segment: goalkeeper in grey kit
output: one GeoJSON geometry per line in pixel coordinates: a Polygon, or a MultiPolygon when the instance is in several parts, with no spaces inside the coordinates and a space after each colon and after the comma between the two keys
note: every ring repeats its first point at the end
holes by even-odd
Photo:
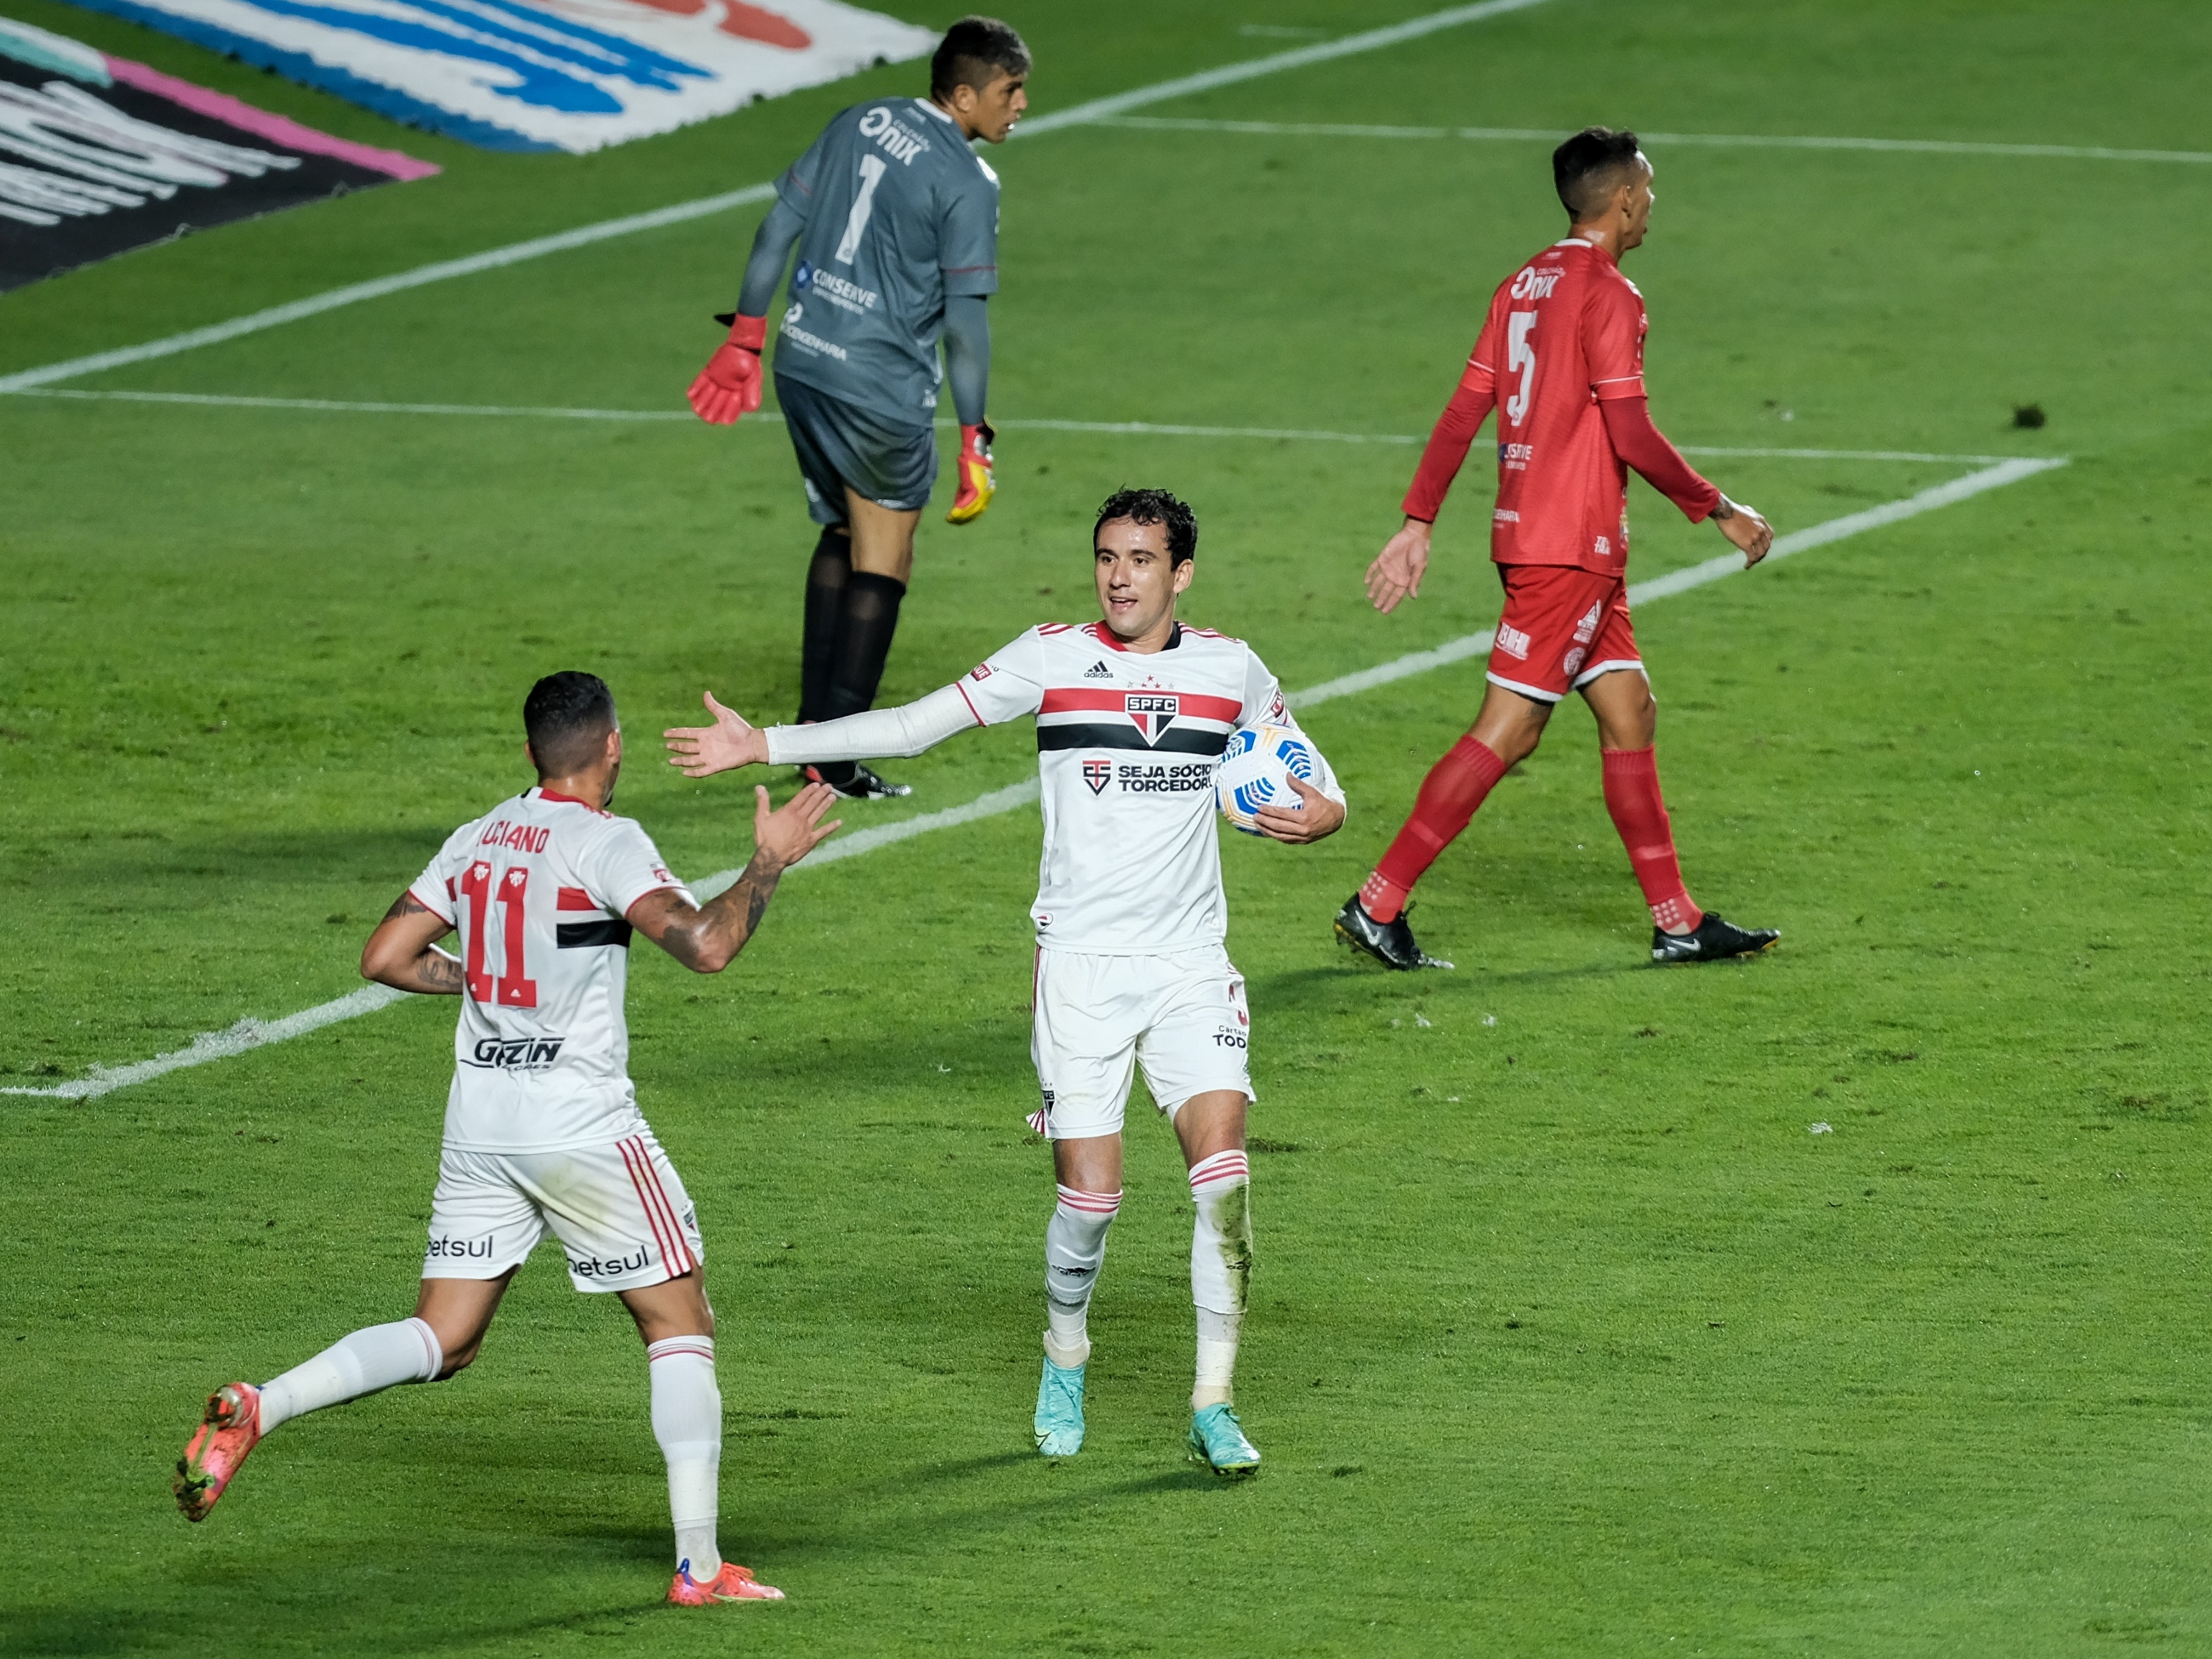
{"type": "MultiPolygon", "coordinates": [[[[987,298],[997,290],[998,177],[969,147],[973,139],[1002,143],[1025,107],[1030,56],[1018,33],[998,21],[969,16],[951,26],[933,59],[930,97],[878,99],[843,110],[777,181],[778,200],[757,231],[745,270],[729,337],[690,388],[690,403],[702,420],[725,425],[760,407],[769,311],[787,262],[796,249],[774,365],[777,394],[819,535],[806,577],[799,720],[803,724],[860,713],[872,706],[911,572],[915,533],[937,474],[934,419],[948,378],[962,434],[951,524],[972,523],[988,507],[994,489],[985,408],[989,363],[987,298]]],[[[862,764],[838,763],[805,767],[805,776],[852,799],[908,794],[862,764]]]]}

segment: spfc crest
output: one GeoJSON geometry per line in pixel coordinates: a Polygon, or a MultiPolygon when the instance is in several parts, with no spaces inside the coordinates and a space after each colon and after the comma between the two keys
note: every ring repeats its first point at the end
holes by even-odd
{"type": "Polygon", "coordinates": [[[1148,744],[1156,744],[1160,736],[1171,723],[1179,710],[1179,697],[1171,694],[1130,693],[1125,695],[1125,710],[1148,744]]]}
{"type": "Polygon", "coordinates": [[[1083,761],[1082,769],[1084,779],[1096,795],[1101,793],[1111,781],[1113,764],[1110,761],[1101,758],[1091,758],[1083,761]]]}

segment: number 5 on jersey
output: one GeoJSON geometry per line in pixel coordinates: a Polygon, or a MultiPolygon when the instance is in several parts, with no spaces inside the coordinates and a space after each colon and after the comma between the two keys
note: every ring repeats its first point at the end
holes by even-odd
{"type": "Polygon", "coordinates": [[[1520,374],[1519,387],[1505,399],[1504,411],[1507,421],[1518,427],[1529,413],[1536,360],[1532,335],[1538,319],[1534,312],[1519,312],[1510,314],[1508,331],[1508,374],[1520,374]]]}
{"type": "Polygon", "coordinates": [[[474,861],[462,878],[459,888],[469,908],[465,942],[465,969],[468,995],[481,1005],[528,1008],[538,1006],[537,982],[526,975],[525,962],[526,897],[530,872],[526,866],[511,866],[494,879],[492,865],[485,860],[474,861]],[[490,909],[495,903],[502,910],[505,969],[495,979],[487,968],[486,948],[490,909]]]}

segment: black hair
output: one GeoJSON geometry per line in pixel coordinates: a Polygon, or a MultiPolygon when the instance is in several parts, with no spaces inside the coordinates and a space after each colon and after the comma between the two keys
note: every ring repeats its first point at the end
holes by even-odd
{"type": "Polygon", "coordinates": [[[562,671],[538,679],[526,697],[523,712],[526,735],[541,778],[563,776],[591,763],[595,750],[617,722],[611,690],[599,676],[578,671],[562,671]]]}
{"type": "Polygon", "coordinates": [[[965,85],[981,94],[1000,74],[1024,77],[1031,70],[1031,57],[1019,34],[1010,26],[996,19],[970,15],[951,25],[932,58],[931,92],[933,98],[948,98],[957,86],[965,85]]]}
{"type": "Polygon", "coordinates": [[[1634,131],[1592,125],[1574,135],[1556,149],[1553,157],[1555,186],[1559,200],[1577,223],[1602,209],[1609,192],[1633,176],[1641,145],[1634,131]]]}
{"type": "Polygon", "coordinates": [[[1161,525],[1165,527],[1171,567],[1193,559],[1199,532],[1194,512],[1188,505],[1165,489],[1123,488],[1110,495],[1100,507],[1094,526],[1094,546],[1098,529],[1111,520],[1126,519],[1140,525],[1161,525]]]}

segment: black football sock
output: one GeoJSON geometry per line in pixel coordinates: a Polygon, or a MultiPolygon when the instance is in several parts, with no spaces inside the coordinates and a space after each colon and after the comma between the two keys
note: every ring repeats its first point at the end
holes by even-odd
{"type": "Polygon", "coordinates": [[[844,587],[851,574],[849,536],[837,527],[823,529],[807,570],[802,638],[802,683],[799,719],[803,723],[827,718],[824,711],[831,683],[844,587]]]}
{"type": "Polygon", "coordinates": [[[866,572],[854,572],[845,582],[833,668],[823,718],[836,718],[868,709],[872,704],[890,648],[906,586],[893,578],[866,572]]]}

